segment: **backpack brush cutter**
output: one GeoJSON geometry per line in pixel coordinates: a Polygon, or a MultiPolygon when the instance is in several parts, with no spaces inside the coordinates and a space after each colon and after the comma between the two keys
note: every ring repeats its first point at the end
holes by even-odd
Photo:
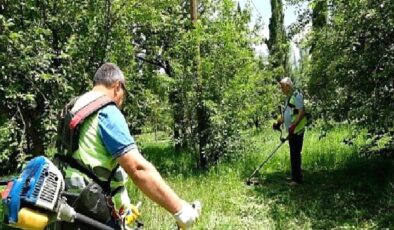
{"type": "Polygon", "coordinates": [[[280,131],[280,143],[270,154],[253,172],[247,179],[245,183],[249,186],[258,184],[259,182],[255,179],[253,178],[261,169],[272,157],[283,144],[288,140],[288,135],[285,139],[283,136],[283,133],[281,128],[279,127],[281,126],[274,126],[274,129],[278,131],[280,131]]]}
{"type": "Polygon", "coordinates": [[[66,198],[62,197],[65,187],[64,179],[59,169],[48,159],[42,156],[39,156],[29,161],[19,177],[7,183],[6,189],[1,193],[4,219],[4,223],[15,228],[37,230],[42,230],[48,225],[51,220],[56,221],[63,221],[88,225],[100,230],[113,230],[113,228],[79,213],[76,212],[73,207],[69,206],[66,202],[66,198]]]}

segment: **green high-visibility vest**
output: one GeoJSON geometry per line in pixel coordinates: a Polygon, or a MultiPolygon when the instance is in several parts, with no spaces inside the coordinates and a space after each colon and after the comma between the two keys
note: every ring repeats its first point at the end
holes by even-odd
{"type": "MultiPolygon", "coordinates": [[[[291,123],[295,123],[299,114],[299,110],[295,108],[295,104],[296,94],[300,94],[298,93],[300,92],[294,91],[287,103],[287,106],[291,108],[292,109],[291,118],[291,123]]],[[[304,131],[307,124],[307,118],[305,115],[298,124],[295,129],[294,133],[296,134],[300,134],[304,131]]]]}
{"type": "MultiPolygon", "coordinates": [[[[111,154],[107,151],[99,134],[99,130],[98,119],[99,111],[93,114],[84,121],[80,127],[79,146],[77,150],[73,153],[72,157],[87,167],[102,181],[107,181],[110,176],[112,171],[117,165],[116,159],[113,158],[111,154]]],[[[121,187],[119,191],[113,195],[112,200],[117,211],[121,206],[130,204],[130,199],[124,186],[128,179],[126,172],[119,166],[111,180],[111,190],[115,190],[116,188],[121,187]]],[[[82,174],[77,170],[71,167],[66,167],[65,174],[66,181],[76,182],[83,180],[91,180],[86,175],[82,174]]],[[[80,104],[87,104],[83,101],[90,101],[95,97],[99,97],[96,92],[88,92],[80,97],[75,105],[76,107],[80,104]]],[[[76,186],[75,190],[77,191],[81,189],[76,186]]]]}

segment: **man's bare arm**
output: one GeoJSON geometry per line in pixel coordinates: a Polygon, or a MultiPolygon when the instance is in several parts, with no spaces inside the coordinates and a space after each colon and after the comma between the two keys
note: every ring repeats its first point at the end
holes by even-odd
{"type": "Polygon", "coordinates": [[[149,162],[139,153],[138,149],[134,149],[129,152],[121,156],[117,159],[120,165],[127,173],[136,185],[144,194],[164,208],[169,212],[173,214],[179,211],[182,207],[182,200],[178,196],[169,186],[163,179],[159,173],[153,165],[149,162]]]}

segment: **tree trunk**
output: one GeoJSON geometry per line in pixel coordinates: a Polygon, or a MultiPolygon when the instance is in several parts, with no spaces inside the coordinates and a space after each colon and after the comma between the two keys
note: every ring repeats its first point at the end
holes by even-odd
{"type": "Polygon", "coordinates": [[[170,93],[169,98],[169,100],[172,106],[173,110],[173,119],[174,121],[173,132],[175,144],[175,149],[176,153],[180,153],[182,149],[183,137],[182,139],[181,132],[182,122],[184,115],[182,105],[182,100],[179,89],[175,89],[170,93]]]}
{"type": "MultiPolygon", "coordinates": [[[[209,128],[208,121],[209,120],[207,111],[205,106],[203,102],[203,94],[202,79],[200,65],[200,45],[197,41],[193,48],[195,51],[195,55],[193,61],[194,73],[196,82],[195,86],[197,97],[197,109],[196,107],[197,125],[198,150],[199,156],[199,167],[203,168],[207,167],[208,163],[208,159],[206,151],[207,142],[208,138],[208,132],[209,128]]],[[[194,26],[197,22],[198,12],[197,13],[198,5],[197,0],[191,0],[191,20],[194,26]]]]}

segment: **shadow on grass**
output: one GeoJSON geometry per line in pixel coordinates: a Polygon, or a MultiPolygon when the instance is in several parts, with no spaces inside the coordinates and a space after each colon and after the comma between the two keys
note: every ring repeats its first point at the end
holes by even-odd
{"type": "Polygon", "coordinates": [[[160,173],[167,176],[170,175],[181,175],[184,177],[188,177],[199,176],[204,174],[208,172],[207,170],[198,169],[197,166],[198,159],[188,152],[176,153],[174,147],[169,144],[149,144],[149,145],[141,147],[141,152],[143,156],[155,166],[160,173]]]}
{"type": "Polygon", "coordinates": [[[362,159],[352,159],[345,163],[342,168],[337,170],[317,171],[304,171],[304,176],[305,182],[301,185],[293,187],[289,186],[285,181],[283,172],[264,174],[264,179],[260,174],[261,183],[254,186],[252,191],[262,195],[264,199],[269,199],[274,202],[270,207],[270,214],[276,222],[276,228],[282,229],[286,227],[291,218],[296,218],[302,222],[309,221],[312,229],[328,229],[342,226],[361,228],[389,228],[394,226],[394,161],[385,159],[372,159],[368,160],[362,159]]]}

